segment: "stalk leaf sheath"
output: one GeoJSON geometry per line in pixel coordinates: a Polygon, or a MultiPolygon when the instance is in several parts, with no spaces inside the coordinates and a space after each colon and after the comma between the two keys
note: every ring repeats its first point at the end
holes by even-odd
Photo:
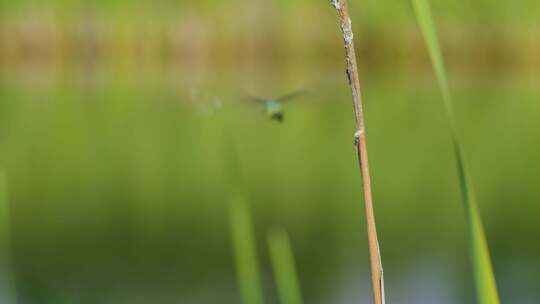
{"type": "Polygon", "coordinates": [[[377,234],[373,204],[370,175],[369,170],[367,145],[360,84],[354,44],[354,36],[351,21],[348,10],[348,4],[347,0],[331,0],[330,2],[337,12],[340,26],[343,36],[344,45],[347,80],[351,90],[356,123],[355,144],[362,180],[362,186],[364,198],[364,203],[368,237],[368,243],[370,259],[373,299],[375,304],[385,304],[383,271],[377,234]]]}

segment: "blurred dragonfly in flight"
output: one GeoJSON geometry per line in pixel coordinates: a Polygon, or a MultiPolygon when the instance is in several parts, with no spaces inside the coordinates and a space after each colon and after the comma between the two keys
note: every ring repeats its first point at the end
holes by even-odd
{"type": "Polygon", "coordinates": [[[293,92],[283,96],[275,98],[266,98],[254,97],[252,96],[248,98],[251,100],[260,103],[263,107],[265,113],[271,120],[275,120],[279,122],[283,122],[284,120],[283,102],[289,101],[294,99],[304,94],[306,90],[300,90],[293,92]]]}

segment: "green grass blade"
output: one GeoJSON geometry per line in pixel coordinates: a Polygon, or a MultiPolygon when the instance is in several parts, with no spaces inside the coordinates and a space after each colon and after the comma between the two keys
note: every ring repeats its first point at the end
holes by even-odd
{"type": "Polygon", "coordinates": [[[442,53],[440,48],[436,31],[428,0],[412,0],[413,4],[420,27],[424,36],[438,83],[442,92],[446,113],[450,126],[455,155],[460,187],[461,192],[467,219],[469,238],[469,246],[473,267],[474,278],[476,286],[477,304],[496,304],[500,303],[487,242],[469,176],[466,169],[466,163],[464,159],[464,155],[457,132],[456,121],[454,117],[453,105],[445,69],[442,53]]]}
{"type": "Polygon", "coordinates": [[[271,231],[268,238],[271,261],[276,279],[281,304],[301,304],[303,303],[296,270],[293,254],[288,236],[285,231],[280,229],[271,231]]]}
{"type": "Polygon", "coordinates": [[[4,173],[0,171],[0,276],[2,276],[1,281],[3,286],[0,287],[4,292],[0,297],[0,302],[3,303],[12,304],[16,303],[16,297],[15,282],[11,257],[12,248],[11,247],[11,228],[9,212],[8,190],[7,181],[4,173]]]}
{"type": "Polygon", "coordinates": [[[261,283],[259,273],[259,268],[257,258],[255,240],[250,213],[245,199],[238,195],[231,198],[231,218],[232,238],[237,270],[238,283],[240,287],[242,298],[244,304],[262,304],[263,300],[261,283]]]}
{"type": "Polygon", "coordinates": [[[483,226],[469,178],[465,170],[466,167],[463,158],[463,151],[454,137],[454,143],[460,187],[465,208],[468,225],[469,239],[469,247],[470,247],[474,278],[476,286],[477,303],[482,304],[496,304],[500,303],[497,290],[495,277],[493,271],[488,245],[483,226]]]}

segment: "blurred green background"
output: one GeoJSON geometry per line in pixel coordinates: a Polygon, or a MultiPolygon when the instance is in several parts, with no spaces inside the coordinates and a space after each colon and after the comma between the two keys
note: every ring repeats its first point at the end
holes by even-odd
{"type": "MultiPolygon", "coordinates": [[[[251,202],[267,303],[277,303],[265,236],[270,227],[285,227],[290,235],[306,303],[369,303],[371,295],[360,179],[352,143],[354,126],[349,90],[345,81],[342,44],[335,14],[327,1],[290,0],[108,1],[1,1],[0,8],[0,162],[8,179],[10,222],[0,224],[11,229],[11,245],[2,242],[3,249],[11,253],[19,303],[239,303],[228,219],[228,198],[239,180],[231,168],[237,157],[244,191],[251,202]],[[269,120],[255,107],[240,100],[244,93],[266,96],[280,95],[304,86],[310,93],[287,105],[283,125],[269,120]]],[[[474,298],[464,219],[450,141],[441,99],[410,2],[406,1],[350,1],[363,89],[376,212],[389,303],[472,303],[474,298]]],[[[540,2],[531,0],[431,1],[446,58],[460,126],[491,250],[502,303],[538,303],[540,299],[540,78],[540,2]]],[[[6,295],[10,267],[0,264],[0,298],[6,295]]]]}

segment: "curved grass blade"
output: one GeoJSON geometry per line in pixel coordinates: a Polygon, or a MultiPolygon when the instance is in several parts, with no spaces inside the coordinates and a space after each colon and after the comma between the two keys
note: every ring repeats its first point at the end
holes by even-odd
{"type": "Polygon", "coordinates": [[[277,284],[281,304],[303,304],[293,253],[287,233],[281,229],[277,229],[270,232],[268,238],[269,247],[271,260],[277,284]]]}
{"type": "Polygon", "coordinates": [[[232,231],[232,237],[237,270],[237,275],[243,301],[244,304],[263,304],[263,300],[261,283],[259,275],[259,268],[257,258],[255,242],[255,238],[252,226],[252,222],[247,203],[244,197],[239,195],[235,195],[230,198],[231,210],[230,219],[232,231]]]}
{"type": "Polygon", "coordinates": [[[11,228],[9,212],[8,190],[7,181],[4,173],[0,171],[0,290],[2,291],[0,294],[0,303],[14,304],[17,302],[16,297],[15,281],[11,256],[12,249],[11,244],[11,228]]]}
{"type": "Polygon", "coordinates": [[[448,120],[453,143],[461,193],[467,219],[469,239],[469,248],[473,266],[474,279],[476,287],[477,304],[496,304],[500,303],[487,242],[477,204],[472,189],[472,184],[469,177],[463,151],[457,131],[457,126],[454,114],[453,105],[445,69],[444,62],[428,0],[412,0],[415,12],[426,43],[439,86],[441,90],[444,103],[446,116],[448,120]]]}

